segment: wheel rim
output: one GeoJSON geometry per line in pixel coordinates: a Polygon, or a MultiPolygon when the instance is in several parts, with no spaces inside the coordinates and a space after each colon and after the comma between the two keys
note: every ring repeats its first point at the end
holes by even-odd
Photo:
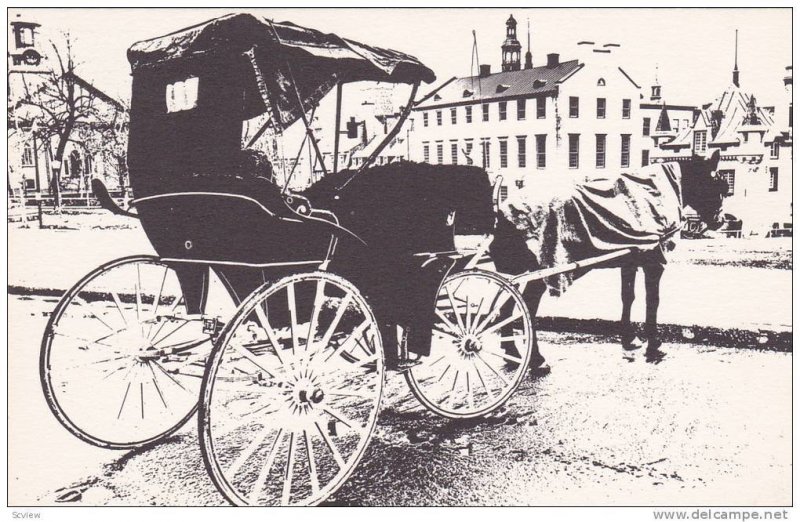
{"type": "Polygon", "coordinates": [[[354,287],[339,277],[323,273],[292,276],[263,287],[246,300],[220,337],[204,385],[200,420],[201,442],[206,463],[216,485],[231,502],[242,505],[313,505],[322,501],[338,489],[358,463],[372,434],[380,404],[383,380],[382,346],[377,324],[369,307],[354,287]]]}
{"type": "Polygon", "coordinates": [[[157,440],[178,429],[195,412],[206,359],[212,347],[210,335],[204,333],[201,318],[188,316],[177,275],[171,268],[152,256],[118,260],[104,266],[87,276],[66,294],[52,315],[44,336],[41,362],[42,382],[48,403],[62,424],[79,438],[99,446],[122,449],[140,446],[157,440]]]}
{"type": "Polygon", "coordinates": [[[495,410],[505,403],[524,378],[531,357],[532,339],[532,327],[527,308],[519,292],[500,276],[487,272],[474,270],[456,274],[445,279],[438,294],[436,304],[436,321],[433,328],[430,355],[425,357],[406,374],[412,392],[428,408],[442,416],[453,418],[469,418],[484,415],[495,410]]]}

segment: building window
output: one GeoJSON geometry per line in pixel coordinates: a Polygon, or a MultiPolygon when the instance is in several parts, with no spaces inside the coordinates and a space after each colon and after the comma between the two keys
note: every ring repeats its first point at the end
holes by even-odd
{"type": "Polygon", "coordinates": [[[569,118],[579,118],[579,97],[569,97],[569,118]]]}
{"type": "Polygon", "coordinates": [[[624,133],[621,137],[621,168],[628,168],[630,165],[630,135],[624,133]]]}
{"type": "Polygon", "coordinates": [[[569,168],[574,169],[579,168],[579,134],[569,134],[569,168]]]}
{"type": "Polygon", "coordinates": [[[526,100],[524,99],[518,99],[517,102],[517,120],[525,120],[526,118],[526,100]]]}
{"type": "Polygon", "coordinates": [[[423,125],[424,127],[428,127],[429,123],[429,116],[428,112],[423,112],[423,125]]]}
{"type": "Polygon", "coordinates": [[[605,168],[606,158],[606,134],[596,134],[596,168],[605,168]]]}
{"type": "Polygon", "coordinates": [[[451,141],[450,145],[451,151],[451,161],[453,165],[458,164],[458,145],[457,141],[451,141]]]}
{"type": "Polygon", "coordinates": [[[651,119],[649,118],[643,118],[643,126],[642,135],[644,136],[648,136],[650,135],[651,123],[651,119]]]}
{"type": "Polygon", "coordinates": [[[769,191],[774,192],[778,190],[778,167],[769,167],[769,191]]]}
{"type": "Polygon", "coordinates": [[[441,126],[442,124],[442,111],[440,110],[438,111],[436,111],[436,116],[437,126],[441,126]]]}
{"type": "Polygon", "coordinates": [[[33,148],[31,142],[26,142],[23,148],[23,152],[21,160],[21,165],[24,167],[29,167],[34,166],[34,161],[33,148]]]}
{"type": "Polygon", "coordinates": [[[506,138],[499,138],[500,162],[500,168],[508,168],[508,143],[506,138]]]}
{"type": "Polygon", "coordinates": [[[536,154],[537,168],[542,169],[546,168],[546,135],[536,135],[536,154]]]}
{"type": "Polygon", "coordinates": [[[472,154],[473,146],[473,141],[470,139],[465,141],[465,147],[464,152],[467,159],[467,165],[472,165],[475,163],[474,162],[471,155],[472,154]]]}
{"type": "Polygon", "coordinates": [[[607,84],[606,83],[604,79],[604,78],[599,78],[597,82],[597,86],[599,87],[603,87],[607,84]]]}
{"type": "Polygon", "coordinates": [[[597,98],[597,118],[600,119],[604,119],[606,116],[606,99],[604,98],[597,98]]]}
{"type": "Polygon", "coordinates": [[[443,143],[441,142],[437,142],[436,144],[437,164],[443,164],[443,143]]]}
{"type": "Polygon", "coordinates": [[[429,144],[425,143],[424,145],[423,143],[423,159],[424,163],[430,163],[430,148],[429,144]]]}
{"type": "Polygon", "coordinates": [[[482,107],[482,121],[487,122],[489,121],[489,105],[487,104],[483,104],[482,107]]]}
{"type": "Polygon", "coordinates": [[[465,109],[466,123],[472,123],[472,107],[470,106],[466,106],[465,109]]]}
{"type": "Polygon", "coordinates": [[[450,110],[451,120],[451,124],[456,125],[457,123],[457,109],[455,108],[451,108],[450,110]]]}
{"type": "Polygon", "coordinates": [[[630,119],[631,113],[631,100],[629,99],[623,99],[622,102],[622,118],[625,119],[630,119]]]}
{"type": "Polygon", "coordinates": [[[773,159],[778,159],[779,155],[780,145],[778,141],[776,141],[772,143],[771,148],[771,153],[770,157],[773,159]]]}
{"type": "Polygon", "coordinates": [[[482,151],[482,165],[484,169],[488,169],[490,166],[490,142],[488,138],[483,138],[481,143],[482,151]]]}
{"type": "Polygon", "coordinates": [[[197,107],[199,87],[199,77],[190,77],[184,80],[171,83],[166,86],[166,103],[167,113],[171,113],[191,110],[197,107]]]}
{"type": "Polygon", "coordinates": [[[673,119],[673,130],[678,131],[679,129],[679,119],[675,118],[677,119],[673,119]]]}
{"type": "Polygon", "coordinates": [[[649,154],[649,150],[644,149],[646,150],[642,150],[642,166],[648,166],[650,163],[649,154]]]}
{"type": "Polygon", "coordinates": [[[707,149],[707,131],[694,131],[694,149],[696,153],[705,153],[707,149]]]}
{"type": "Polygon", "coordinates": [[[507,102],[499,102],[499,120],[502,121],[506,120],[507,114],[507,102]]]}
{"type": "Polygon", "coordinates": [[[541,97],[536,99],[536,115],[537,119],[546,119],[546,98],[541,97]]]}
{"type": "Polygon", "coordinates": [[[518,167],[522,168],[526,168],[526,136],[517,136],[518,150],[518,167]]]}
{"type": "Polygon", "coordinates": [[[719,170],[718,173],[721,178],[726,182],[727,186],[727,190],[724,196],[731,196],[734,194],[735,182],[735,170],[719,170]]]}

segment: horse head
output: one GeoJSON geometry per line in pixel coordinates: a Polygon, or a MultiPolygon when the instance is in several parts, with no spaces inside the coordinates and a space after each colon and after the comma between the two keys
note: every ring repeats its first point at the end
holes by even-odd
{"type": "Polygon", "coordinates": [[[681,181],[684,206],[689,206],[698,213],[699,218],[713,231],[721,226],[721,211],[723,198],[727,190],[727,182],[716,174],[720,156],[719,150],[715,150],[710,156],[706,157],[693,155],[689,161],[681,164],[681,181]]]}

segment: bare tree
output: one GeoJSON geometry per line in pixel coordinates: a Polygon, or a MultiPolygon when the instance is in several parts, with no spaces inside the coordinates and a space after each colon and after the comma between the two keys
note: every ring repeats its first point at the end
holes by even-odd
{"type": "Polygon", "coordinates": [[[86,151],[101,160],[106,170],[105,173],[106,177],[113,177],[120,190],[124,193],[127,186],[127,151],[129,120],[129,109],[122,103],[121,108],[117,107],[107,110],[97,110],[100,121],[94,122],[91,126],[77,125],[76,138],[81,141],[86,151]]]}
{"type": "Polygon", "coordinates": [[[71,38],[67,33],[64,37],[63,47],[52,43],[53,55],[53,69],[40,77],[37,87],[28,94],[17,104],[31,106],[32,114],[37,123],[35,132],[42,143],[49,143],[55,139],[55,151],[52,157],[51,189],[56,207],[61,207],[60,179],[66,146],[73,137],[74,131],[83,126],[91,127],[103,121],[97,102],[102,100],[119,104],[75,74],[75,66],[71,38]]]}

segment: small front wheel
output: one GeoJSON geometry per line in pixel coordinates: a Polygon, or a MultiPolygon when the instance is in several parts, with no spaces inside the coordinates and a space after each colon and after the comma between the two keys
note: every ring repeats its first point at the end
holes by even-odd
{"type": "Polygon", "coordinates": [[[384,372],[383,348],[377,322],[364,298],[348,281],[326,272],[291,275],[273,284],[266,283],[247,298],[223,330],[215,346],[202,387],[199,426],[202,453],[209,474],[220,492],[234,505],[314,505],[326,499],[346,481],[361,458],[374,429],[381,400],[384,372]]]}
{"type": "Polygon", "coordinates": [[[503,405],[525,377],[532,352],[534,334],[530,315],[520,292],[509,282],[497,274],[481,270],[468,270],[447,277],[442,283],[435,305],[436,321],[433,328],[430,355],[423,357],[420,363],[406,372],[406,379],[414,396],[429,410],[447,418],[472,418],[488,414],[503,405]]]}

